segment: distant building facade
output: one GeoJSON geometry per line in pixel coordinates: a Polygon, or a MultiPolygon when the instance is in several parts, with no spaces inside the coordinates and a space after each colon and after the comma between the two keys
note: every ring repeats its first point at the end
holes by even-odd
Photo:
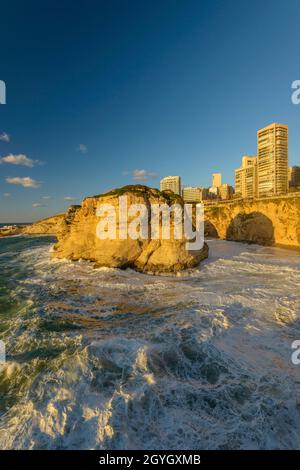
{"type": "Polygon", "coordinates": [[[247,155],[242,157],[242,163],[241,167],[235,170],[235,196],[245,198],[252,198],[257,196],[257,156],[249,156],[247,155]]]}
{"type": "Polygon", "coordinates": [[[278,195],[287,193],[288,189],[288,126],[283,124],[273,123],[257,131],[257,163],[258,185],[258,197],[278,195]]]}
{"type": "Polygon", "coordinates": [[[234,188],[230,185],[226,183],[224,184],[222,184],[219,189],[219,195],[222,201],[223,200],[228,200],[232,198],[234,192],[234,188]]]}
{"type": "Polygon", "coordinates": [[[208,189],[209,193],[209,195],[208,195],[210,199],[218,198],[220,195],[220,188],[222,184],[222,174],[220,173],[213,173],[212,176],[212,186],[208,189]]]}
{"type": "Polygon", "coordinates": [[[222,174],[220,173],[215,173],[213,174],[212,175],[212,186],[213,188],[217,188],[221,187],[222,183],[222,174]]]}
{"type": "Polygon", "coordinates": [[[176,194],[181,195],[181,177],[179,176],[165,176],[160,182],[160,190],[162,191],[166,190],[170,190],[174,192],[176,194]]]}
{"type": "Polygon", "coordinates": [[[182,190],[182,196],[185,202],[189,203],[190,202],[201,202],[204,200],[208,199],[208,191],[206,188],[198,187],[184,187],[182,190]]]}
{"type": "Polygon", "coordinates": [[[299,187],[300,187],[300,166],[294,166],[289,168],[288,177],[289,183],[289,187],[294,187],[292,188],[299,187]]]}
{"type": "Polygon", "coordinates": [[[210,199],[217,198],[218,198],[219,194],[219,187],[212,187],[208,188],[208,195],[210,199]]]}

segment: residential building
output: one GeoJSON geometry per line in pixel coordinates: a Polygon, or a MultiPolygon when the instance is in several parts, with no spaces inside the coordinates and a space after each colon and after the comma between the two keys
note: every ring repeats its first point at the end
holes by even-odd
{"type": "Polygon", "coordinates": [[[283,124],[273,123],[257,131],[257,159],[258,181],[258,197],[262,197],[283,194],[287,193],[288,189],[288,126],[283,124]]]}
{"type": "Polygon", "coordinates": [[[219,195],[219,187],[210,187],[209,189],[208,187],[209,198],[217,198],[219,195]]]}
{"type": "Polygon", "coordinates": [[[245,194],[245,180],[244,178],[245,172],[243,168],[239,168],[235,170],[235,196],[238,197],[246,197],[242,195],[245,194]]]}
{"type": "Polygon", "coordinates": [[[245,198],[252,198],[257,196],[257,156],[249,156],[247,155],[242,157],[242,163],[241,167],[235,170],[235,196],[245,198]]]}
{"type": "Polygon", "coordinates": [[[160,190],[162,191],[166,190],[170,190],[174,192],[176,194],[181,195],[181,177],[179,176],[165,176],[160,182],[160,190]]]}
{"type": "Polygon", "coordinates": [[[215,188],[219,188],[222,184],[222,174],[220,173],[216,173],[212,174],[212,187],[215,188]]]}
{"type": "Polygon", "coordinates": [[[220,186],[219,191],[220,198],[223,200],[228,200],[232,198],[234,191],[233,187],[226,183],[220,186]]]}
{"type": "Polygon", "coordinates": [[[208,191],[206,188],[198,187],[184,187],[182,191],[182,196],[184,200],[184,202],[200,202],[207,199],[208,195],[207,196],[208,191]]]}
{"type": "Polygon", "coordinates": [[[257,159],[255,159],[253,163],[253,164],[247,166],[245,170],[245,198],[250,198],[257,197],[257,159]]]}
{"type": "Polygon", "coordinates": [[[300,187],[300,166],[294,166],[289,168],[289,173],[288,177],[289,183],[289,187],[300,187]]]}

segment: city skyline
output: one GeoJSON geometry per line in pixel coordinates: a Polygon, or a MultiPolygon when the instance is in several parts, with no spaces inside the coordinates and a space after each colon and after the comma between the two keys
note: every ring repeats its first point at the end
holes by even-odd
{"type": "Polygon", "coordinates": [[[222,182],[222,173],[212,173],[212,187],[203,187],[197,186],[181,185],[181,176],[166,176],[160,182],[160,189],[163,190],[169,189],[178,194],[182,195],[183,199],[188,202],[214,199],[219,200],[228,200],[233,197],[248,198],[256,198],[283,195],[287,193],[293,188],[300,187],[300,166],[289,166],[289,154],[288,125],[276,122],[272,122],[257,131],[257,155],[246,155],[242,156],[242,165],[234,170],[234,187],[227,183],[222,182]]]}
{"type": "Polygon", "coordinates": [[[28,222],[64,211],[70,203],[78,203],[87,195],[100,193],[110,188],[136,183],[157,186],[159,179],[170,172],[181,175],[183,181],[192,186],[208,186],[211,173],[222,171],[224,181],[232,185],[234,172],[241,155],[256,154],[256,130],[275,120],[288,123],[290,131],[290,166],[299,164],[300,144],[298,129],[300,107],[292,103],[292,84],[298,77],[298,69],[292,56],[291,44],[297,44],[299,35],[297,21],[300,6],[296,1],[290,2],[282,9],[280,2],[252,2],[248,6],[236,1],[229,4],[217,1],[180,3],[155,1],[150,4],[114,0],[110,2],[91,2],[89,9],[66,2],[61,6],[59,15],[55,15],[50,2],[44,2],[42,9],[20,3],[16,9],[13,1],[2,6],[3,23],[0,30],[1,56],[1,78],[6,84],[6,104],[0,106],[0,222],[28,222]],[[261,46],[267,35],[272,45],[266,62],[265,50],[261,46]],[[13,26],[18,30],[23,42],[10,33],[13,26]],[[267,14],[270,21],[263,21],[267,14]],[[281,61],[278,69],[278,53],[281,61]]]}
{"type": "MultiPolygon", "coordinates": [[[[228,199],[221,194],[226,191],[229,200],[233,195],[230,188],[234,190],[236,197],[239,192],[236,187],[241,188],[240,197],[244,198],[251,197],[259,197],[258,184],[257,175],[255,180],[255,170],[257,173],[258,163],[258,156],[243,155],[242,159],[242,163],[241,167],[234,170],[233,184],[223,181],[223,172],[215,172],[211,174],[212,186],[191,186],[187,184],[182,184],[182,180],[180,175],[168,176],[164,176],[160,181],[159,185],[161,190],[171,189],[176,193],[182,195],[184,200],[184,193],[187,189],[186,201],[192,201],[191,194],[202,189],[200,199],[206,200],[210,199],[209,193],[214,194],[218,200],[228,199]],[[239,172],[245,172],[245,182],[240,181],[239,172]],[[252,186],[249,190],[249,181],[252,186]],[[176,189],[171,187],[176,185],[176,189]],[[249,180],[249,171],[251,172],[249,180]],[[247,188],[247,178],[248,182],[247,188]]],[[[296,186],[295,181],[300,181],[300,165],[294,165],[290,166],[288,157],[289,153],[289,145],[287,141],[287,170],[286,174],[287,184],[287,193],[289,189],[289,182],[292,186],[296,186]]],[[[34,162],[23,155],[14,156],[9,155],[5,157],[0,157],[0,164],[8,162],[14,164],[15,159],[23,162],[25,167],[33,167],[35,163],[39,163],[38,161],[34,162]]],[[[288,130],[288,125],[273,122],[257,130],[258,141],[257,142],[257,153],[259,153],[259,134],[267,129],[279,126],[279,128],[283,127],[288,130]]],[[[143,184],[145,170],[136,170],[133,173],[133,179],[137,185],[140,179],[143,184]]],[[[23,187],[39,187],[40,183],[28,178],[23,178],[23,187]]],[[[31,222],[31,220],[9,220],[5,221],[0,219],[0,223],[12,223],[31,222]]],[[[64,197],[64,200],[67,204],[81,202],[72,197],[64,197]]],[[[0,136],[0,140],[6,142],[10,142],[10,136],[3,132],[0,136]]],[[[52,196],[42,196],[42,201],[48,201],[52,196]]],[[[44,207],[43,203],[35,203],[33,207],[44,207]]],[[[4,198],[10,198],[12,193],[3,193],[4,198]]],[[[157,178],[156,173],[150,176],[157,178]]],[[[275,195],[280,194],[280,192],[273,194],[275,195]]],[[[38,217],[37,220],[43,217],[38,217]]],[[[103,191],[104,193],[108,188],[103,191]]]]}

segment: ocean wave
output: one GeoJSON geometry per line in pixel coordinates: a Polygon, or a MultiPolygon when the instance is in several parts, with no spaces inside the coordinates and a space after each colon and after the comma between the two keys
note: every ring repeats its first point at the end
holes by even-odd
{"type": "Polygon", "coordinates": [[[164,277],[140,274],[134,271],[105,268],[94,269],[92,263],[51,260],[51,241],[44,239],[27,239],[13,258],[7,250],[0,262],[10,273],[9,278],[1,279],[4,295],[0,299],[0,306],[9,307],[9,321],[3,316],[0,321],[0,337],[7,343],[8,363],[0,369],[0,387],[3,392],[0,401],[0,448],[63,449],[163,449],[300,448],[300,370],[290,362],[291,342],[298,338],[300,322],[299,286],[300,280],[300,254],[277,248],[268,248],[221,241],[210,241],[210,258],[199,267],[181,276],[164,277]]]}

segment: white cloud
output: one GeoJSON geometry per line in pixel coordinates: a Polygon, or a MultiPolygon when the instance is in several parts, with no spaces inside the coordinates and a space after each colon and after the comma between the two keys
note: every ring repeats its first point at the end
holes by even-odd
{"type": "Polygon", "coordinates": [[[148,170],[141,169],[137,169],[133,171],[133,180],[138,181],[146,181],[149,179],[154,178],[157,176],[156,173],[147,171],[148,170]]]}
{"type": "Polygon", "coordinates": [[[86,154],[88,151],[88,149],[86,145],[81,143],[81,145],[80,143],[76,150],[83,154],[86,154]]]}
{"type": "Polygon", "coordinates": [[[65,199],[63,200],[68,201],[76,201],[77,199],[73,197],[67,196],[63,198],[65,199]]]}
{"type": "Polygon", "coordinates": [[[7,177],[6,180],[7,183],[15,185],[20,185],[27,188],[39,188],[41,185],[41,183],[29,177],[7,177]]]}
{"type": "Polygon", "coordinates": [[[36,163],[37,164],[41,163],[37,160],[34,161],[23,154],[10,154],[8,155],[0,158],[0,164],[3,163],[11,164],[16,165],[29,167],[33,167],[36,163]]]}
{"type": "Polygon", "coordinates": [[[35,208],[46,207],[46,206],[40,203],[33,203],[32,206],[33,207],[35,208]]]}
{"type": "Polygon", "coordinates": [[[9,142],[10,140],[10,136],[5,132],[1,132],[0,135],[0,141],[9,142]]]}
{"type": "Polygon", "coordinates": [[[6,197],[10,197],[11,195],[12,194],[7,192],[2,194],[4,195],[2,196],[6,197]]]}
{"type": "Polygon", "coordinates": [[[51,196],[42,196],[42,199],[47,200],[51,199],[51,196]]]}

